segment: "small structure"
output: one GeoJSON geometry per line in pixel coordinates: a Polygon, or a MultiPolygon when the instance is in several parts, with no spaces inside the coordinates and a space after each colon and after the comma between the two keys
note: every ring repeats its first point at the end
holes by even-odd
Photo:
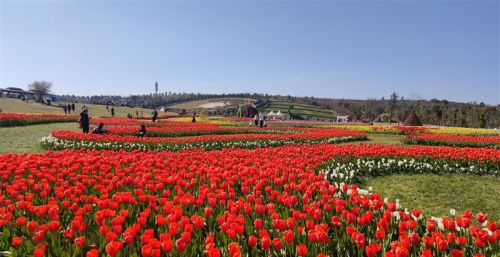
{"type": "Polygon", "coordinates": [[[422,124],[420,120],[414,111],[412,111],[407,118],[404,123],[404,125],[411,126],[422,126],[422,124]]]}
{"type": "Polygon", "coordinates": [[[352,120],[351,116],[347,115],[343,115],[345,116],[337,116],[336,119],[337,122],[348,122],[352,120]]]}
{"type": "Polygon", "coordinates": [[[15,87],[8,87],[4,89],[0,89],[0,96],[5,97],[11,98],[28,99],[34,99],[34,95],[33,92],[23,90],[23,89],[15,87]]]}
{"type": "Polygon", "coordinates": [[[285,115],[280,112],[282,111],[274,112],[272,109],[266,116],[270,118],[276,119],[280,119],[284,117],[284,116],[285,115]]]}

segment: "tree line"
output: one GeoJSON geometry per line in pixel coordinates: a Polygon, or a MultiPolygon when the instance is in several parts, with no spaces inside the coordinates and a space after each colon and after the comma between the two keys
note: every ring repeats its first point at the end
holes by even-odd
{"type": "Polygon", "coordinates": [[[450,126],[488,128],[500,128],[500,106],[496,106],[473,102],[465,103],[454,102],[443,99],[433,99],[429,100],[417,99],[405,99],[396,93],[391,94],[388,98],[371,98],[364,100],[337,99],[275,95],[254,93],[212,94],[166,92],[163,93],[153,93],[145,95],[117,96],[85,96],[63,95],[57,96],[59,101],[72,101],[97,104],[108,104],[135,107],[152,108],[166,107],[188,101],[221,98],[249,98],[264,101],[276,100],[307,104],[330,110],[336,115],[351,115],[356,121],[365,122],[389,122],[402,123],[411,112],[415,112],[423,124],[450,126]]]}

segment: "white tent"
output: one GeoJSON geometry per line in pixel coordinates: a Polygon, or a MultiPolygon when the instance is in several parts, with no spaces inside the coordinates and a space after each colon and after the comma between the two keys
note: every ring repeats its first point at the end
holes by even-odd
{"type": "Polygon", "coordinates": [[[276,116],[276,112],[275,114],[274,111],[271,110],[267,115],[268,117],[272,117],[276,116]]]}
{"type": "Polygon", "coordinates": [[[276,116],[283,116],[285,115],[280,112],[282,111],[278,111],[276,114],[276,116]]]}

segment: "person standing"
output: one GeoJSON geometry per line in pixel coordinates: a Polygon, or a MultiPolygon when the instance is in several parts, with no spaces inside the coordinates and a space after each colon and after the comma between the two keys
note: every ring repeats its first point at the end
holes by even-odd
{"type": "Polygon", "coordinates": [[[196,117],[196,113],[194,112],[193,111],[192,120],[193,123],[196,122],[196,118],[194,117],[196,117]]]}
{"type": "Polygon", "coordinates": [[[67,114],[67,108],[66,104],[63,104],[62,108],[63,108],[65,114],[67,114]]]}
{"type": "Polygon", "coordinates": [[[258,118],[259,118],[258,114],[255,114],[254,121],[255,126],[257,127],[258,125],[258,118]]]}
{"type": "Polygon", "coordinates": [[[76,109],[74,101],[71,105],[71,108],[74,113],[75,111],[75,107],[76,109]]]}
{"type": "Polygon", "coordinates": [[[114,107],[111,107],[111,116],[114,117],[115,116],[115,112],[114,107]]]}
{"type": "Polygon", "coordinates": [[[264,124],[264,116],[262,112],[260,112],[259,115],[259,124],[260,128],[262,128],[264,124]]]}
{"type": "Polygon", "coordinates": [[[88,134],[89,130],[89,117],[87,109],[84,109],[80,114],[79,124],[83,131],[83,133],[88,134]]]}
{"type": "Polygon", "coordinates": [[[158,113],[156,109],[155,108],[152,114],[152,122],[155,122],[158,116],[158,113]]]}

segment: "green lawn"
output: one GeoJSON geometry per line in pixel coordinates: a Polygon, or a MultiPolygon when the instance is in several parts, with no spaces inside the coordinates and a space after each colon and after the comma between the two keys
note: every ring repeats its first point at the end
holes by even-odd
{"type": "Polygon", "coordinates": [[[40,152],[44,151],[40,148],[39,140],[43,137],[48,136],[54,130],[79,130],[79,127],[77,123],[54,123],[52,124],[45,124],[25,126],[15,127],[4,127],[0,128],[0,153],[10,153],[36,152],[40,152]]]}
{"type": "Polygon", "coordinates": [[[401,139],[405,136],[401,135],[397,135],[379,134],[367,134],[369,141],[365,143],[380,144],[387,144],[402,145],[401,139]]]}
{"type": "Polygon", "coordinates": [[[445,175],[423,174],[413,175],[397,174],[395,175],[372,178],[363,185],[364,188],[373,187],[373,190],[392,200],[400,199],[403,207],[409,208],[413,207],[420,208],[425,213],[436,216],[449,215],[450,208],[455,209],[458,214],[469,208],[474,212],[481,211],[487,212],[492,220],[500,220],[500,177],[483,177],[468,175],[445,175]]]}
{"type": "MultiPolygon", "coordinates": [[[[28,102],[24,102],[19,99],[4,98],[0,98],[0,109],[4,112],[27,113],[41,113],[64,114],[63,109],[55,106],[57,104],[53,104],[52,106],[45,105],[32,101],[28,102]]],[[[135,118],[136,114],[136,111],[138,111],[140,115],[150,115],[153,110],[141,108],[134,108],[119,106],[115,106],[115,117],[126,117],[128,113],[132,114],[135,118]]],[[[89,111],[90,117],[111,117],[110,110],[106,110],[105,105],[87,104],[89,111]]],[[[75,113],[78,114],[81,109],[83,105],[82,103],[75,103],[75,113]]]]}

